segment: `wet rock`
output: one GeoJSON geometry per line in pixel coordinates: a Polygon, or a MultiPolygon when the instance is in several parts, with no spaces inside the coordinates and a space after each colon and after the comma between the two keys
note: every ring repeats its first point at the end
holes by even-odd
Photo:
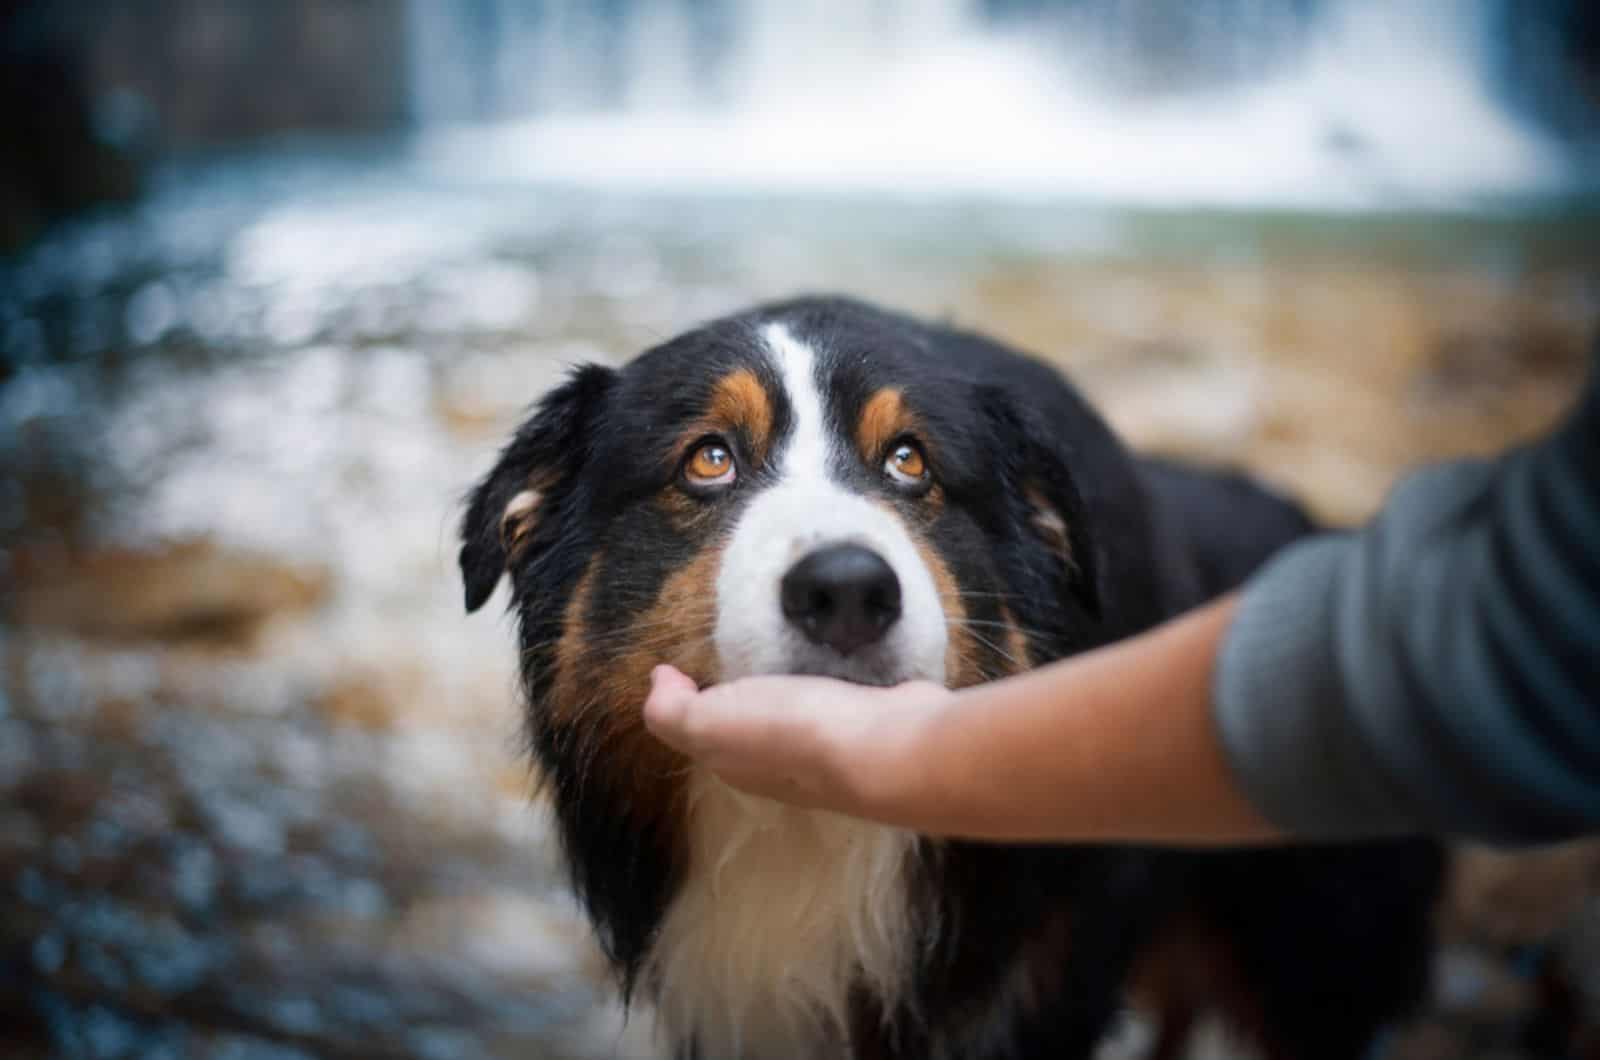
{"type": "Polygon", "coordinates": [[[504,892],[493,894],[466,895],[423,902],[408,911],[396,941],[421,953],[453,952],[472,966],[531,980],[548,980],[575,973],[599,982],[607,975],[590,935],[589,927],[575,906],[504,892]]]}
{"type": "Polygon", "coordinates": [[[402,712],[417,703],[420,691],[425,685],[425,677],[416,667],[394,660],[382,669],[370,666],[350,668],[349,672],[336,675],[325,690],[316,697],[313,706],[319,713],[337,722],[377,730],[390,728],[402,712]]]}
{"type": "Polygon", "coordinates": [[[8,117],[0,131],[0,151],[9,161],[0,174],[0,250],[13,250],[50,222],[97,203],[132,199],[142,179],[141,165],[133,156],[107,143],[96,127],[95,105],[89,71],[91,57],[84,41],[61,31],[63,19],[49,19],[49,3],[18,1],[0,8],[0,30],[4,30],[5,56],[0,65],[0,103],[8,117]]]}
{"type": "Polygon", "coordinates": [[[496,442],[527,411],[534,397],[560,384],[570,365],[594,361],[608,363],[615,359],[600,350],[576,345],[555,348],[517,347],[495,354],[481,353],[455,359],[444,368],[436,388],[435,412],[450,429],[462,435],[483,438],[496,442]]]}
{"type": "Polygon", "coordinates": [[[1464,402],[1493,405],[1518,386],[1538,383],[1562,385],[1581,373],[1586,346],[1566,331],[1533,319],[1474,330],[1458,330],[1441,336],[1427,352],[1424,363],[1413,384],[1413,398],[1436,408],[1464,402]]]}
{"type": "Polygon", "coordinates": [[[1528,1015],[1537,1000],[1536,990],[1511,967],[1480,950],[1468,947],[1446,947],[1436,956],[1434,1002],[1438,1009],[1461,1018],[1484,1023],[1513,1020],[1528,1015]]]}
{"type": "Polygon", "coordinates": [[[1390,1048],[1390,1060],[1454,1060],[1468,1054],[1468,1045],[1466,1035],[1458,1029],[1437,1022],[1429,1021],[1408,1028],[1395,1036],[1390,1048]]]}
{"type": "Polygon", "coordinates": [[[279,614],[308,611],[326,598],[331,583],[328,572],[314,565],[288,562],[261,554],[232,550],[201,539],[152,548],[110,548],[74,555],[61,553],[15,556],[16,580],[9,618],[31,628],[62,630],[93,637],[178,639],[191,638],[234,640],[248,636],[265,620],[279,614]]]}
{"type": "Polygon", "coordinates": [[[21,859],[34,857],[43,844],[44,832],[31,814],[16,810],[0,810],[0,859],[21,859]]]}
{"type": "Polygon", "coordinates": [[[1450,888],[1441,929],[1450,936],[1504,948],[1545,942],[1576,921],[1587,902],[1600,892],[1600,840],[1588,840],[1528,851],[1510,852],[1475,847],[1456,852],[1450,888]]]}
{"type": "Polygon", "coordinates": [[[215,896],[219,880],[219,870],[216,857],[209,847],[193,841],[185,841],[179,838],[169,854],[168,865],[169,875],[167,885],[180,908],[192,913],[201,913],[209,908],[215,896]]]}
{"type": "Polygon", "coordinates": [[[1104,402],[1105,412],[1113,427],[1132,444],[1146,451],[1236,463],[1257,424],[1259,417],[1257,388],[1249,375],[1219,367],[1149,372],[1120,383],[1104,402]]]}

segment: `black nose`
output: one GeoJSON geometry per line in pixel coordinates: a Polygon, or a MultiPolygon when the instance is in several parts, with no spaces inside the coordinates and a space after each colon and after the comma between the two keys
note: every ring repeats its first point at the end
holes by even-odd
{"type": "Polygon", "coordinates": [[[827,644],[845,656],[880,639],[901,614],[901,589],[893,569],[878,553],[857,545],[835,545],[818,550],[802,558],[784,576],[781,586],[781,602],[784,615],[814,643],[827,644]]]}

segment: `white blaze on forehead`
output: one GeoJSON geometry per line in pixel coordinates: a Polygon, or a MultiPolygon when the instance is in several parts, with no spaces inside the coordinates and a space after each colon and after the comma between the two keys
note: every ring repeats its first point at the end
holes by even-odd
{"type": "Polygon", "coordinates": [[[835,452],[829,442],[825,412],[817,379],[816,357],[810,347],[795,340],[783,324],[773,323],[763,329],[762,334],[776,360],[791,410],[791,432],[782,454],[780,472],[785,480],[827,479],[829,463],[835,452]]]}
{"type": "Polygon", "coordinates": [[[833,481],[834,463],[855,458],[848,441],[829,425],[814,351],[777,322],[761,331],[780,378],[791,413],[789,430],[776,452],[776,482],[755,498],[742,513],[724,555],[718,581],[718,619],[715,637],[724,677],[783,672],[819,673],[873,683],[891,683],[917,678],[943,682],[948,635],[936,585],[904,525],[888,508],[833,481]],[[816,549],[848,542],[878,551],[894,570],[902,590],[902,615],[880,642],[846,657],[811,642],[785,620],[781,607],[781,578],[797,561],[816,549]]]}

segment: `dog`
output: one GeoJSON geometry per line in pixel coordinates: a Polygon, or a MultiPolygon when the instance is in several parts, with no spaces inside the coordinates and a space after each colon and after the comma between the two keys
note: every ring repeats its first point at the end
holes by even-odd
{"type": "Polygon", "coordinates": [[[1158,1020],[1154,1056],[1178,1056],[1195,1021],[1210,1014],[1274,1059],[1355,1058],[1420,996],[1429,972],[1432,915],[1443,857],[1431,842],[1407,841],[1201,853],[1126,846],[984,844],[941,840],[740,794],[655,740],[641,722],[651,667],[669,661],[703,685],[751,674],[820,674],[877,686],[918,679],[964,688],[1132,636],[1236,586],[1275,550],[1314,529],[1302,510],[1237,475],[1131,456],[1083,398],[1052,368],[985,338],[837,297],[774,303],[710,323],[646,351],[620,370],[584,365],[540,402],[466,501],[460,561],[469,613],[509,574],[531,750],[550,793],[573,883],[626,996],[652,1001],[662,1035],[678,1060],[1090,1057],[1131,997],[1158,1020]]]}

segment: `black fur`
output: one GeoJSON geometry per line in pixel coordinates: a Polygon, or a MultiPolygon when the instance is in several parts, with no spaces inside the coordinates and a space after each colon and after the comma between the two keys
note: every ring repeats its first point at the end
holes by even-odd
{"type": "MultiPolygon", "coordinates": [[[[506,557],[500,535],[500,517],[510,499],[523,489],[538,483],[545,491],[545,511],[553,510],[570,517],[540,520],[553,529],[569,526],[573,508],[582,498],[582,474],[587,465],[587,453],[604,396],[614,383],[614,372],[590,364],[575,371],[570,380],[540,401],[536,414],[528,419],[500,454],[494,471],[472,493],[461,526],[462,547],[458,558],[464,579],[466,608],[470,613],[484,604],[505,570],[506,557]]],[[[559,541],[561,536],[548,530],[541,536],[546,545],[559,541]]],[[[546,556],[550,548],[533,547],[534,556],[546,556]]]]}
{"type": "MultiPolygon", "coordinates": [[[[629,765],[594,766],[610,749],[602,735],[548,723],[553,651],[576,583],[598,555],[587,621],[597,631],[619,629],[653,602],[666,579],[737,518],[742,497],[764,485],[754,461],[745,492],[688,507],[689,525],[654,503],[676,474],[671,441],[704,405],[715,379],[733,367],[749,367],[776,396],[774,435],[783,436],[790,413],[759,350],[758,325],[779,319],[825,362],[831,413],[846,427],[878,386],[900,387],[925,426],[945,501],[935,513],[885,491],[870,466],[835,469],[852,488],[879,493],[932,541],[962,587],[975,589],[970,617],[997,624],[1006,599],[1038,663],[1125,638],[1238,585],[1275,550],[1312,529],[1302,511],[1239,476],[1130,457],[1095,413],[1053,370],[981,337],[923,323],[846,300],[805,298],[718,321],[647,352],[619,372],[586,367],[543,401],[472,495],[462,527],[461,562],[469,611],[482,606],[506,565],[498,520],[509,498],[534,483],[544,496],[532,535],[511,566],[534,754],[549,779],[574,882],[626,989],[631,988],[681,874],[666,823],[638,828],[637,789],[613,779],[629,765]],[[1069,533],[1066,561],[1030,524],[1030,493],[1054,507],[1069,533]]],[[[1224,941],[1263,1016],[1261,1030],[1272,1056],[1305,1060],[1357,1056],[1381,1026],[1415,1002],[1428,972],[1430,910],[1439,886],[1443,857],[1430,842],[1398,842],[1200,854],[1127,847],[1006,846],[949,842],[925,860],[912,897],[922,916],[943,925],[916,970],[916,1009],[882,1013],[860,996],[853,1043],[860,1057],[922,1057],[938,1047],[973,1058],[1086,1057],[1108,1028],[1139,956],[1185,923],[1200,921],[1224,941]],[[1039,1006],[1006,1015],[1004,1034],[985,1033],[999,989],[1020,961],[1033,962],[1048,988],[1039,1006]]],[[[592,663],[599,668],[631,648],[600,637],[592,663]]],[[[1007,671],[999,653],[984,659],[984,677],[1007,671]]],[[[752,441],[733,438],[741,462],[752,441]]]]}

